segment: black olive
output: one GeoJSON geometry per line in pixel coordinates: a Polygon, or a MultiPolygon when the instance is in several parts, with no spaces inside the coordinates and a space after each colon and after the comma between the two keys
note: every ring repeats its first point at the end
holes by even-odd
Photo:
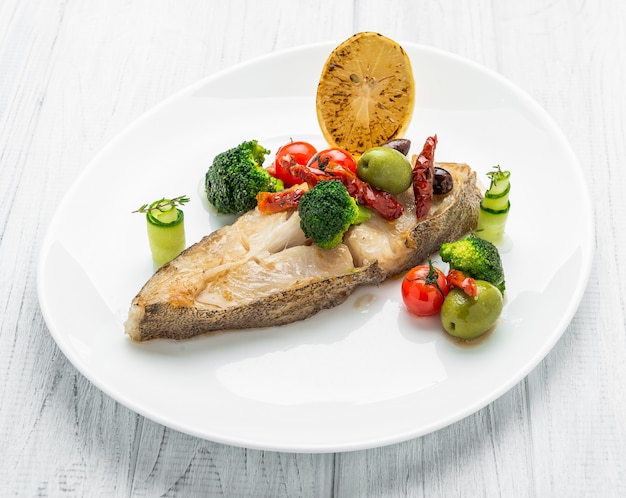
{"type": "Polygon", "coordinates": [[[385,147],[389,147],[399,151],[406,156],[410,149],[411,141],[407,139],[394,139],[382,145],[385,147]]]}
{"type": "Polygon", "coordinates": [[[441,167],[435,165],[435,173],[433,181],[433,194],[445,194],[451,191],[453,187],[453,180],[452,176],[448,171],[441,167]]]}

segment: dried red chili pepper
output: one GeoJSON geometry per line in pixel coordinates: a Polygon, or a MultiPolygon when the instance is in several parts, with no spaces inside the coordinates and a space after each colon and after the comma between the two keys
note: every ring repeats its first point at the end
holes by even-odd
{"type": "Polygon", "coordinates": [[[386,220],[391,221],[400,217],[403,213],[404,209],[403,205],[398,202],[394,196],[387,192],[375,188],[368,183],[358,178],[356,174],[349,170],[340,166],[329,166],[325,171],[340,180],[346,187],[350,195],[356,199],[357,203],[371,208],[377,211],[386,220]]]}
{"type": "Polygon", "coordinates": [[[300,178],[312,187],[319,181],[323,180],[338,179],[345,185],[350,195],[355,198],[356,202],[361,205],[369,207],[380,213],[383,218],[389,221],[397,219],[403,214],[404,208],[391,194],[374,188],[370,184],[359,179],[355,173],[339,165],[329,165],[324,171],[306,166],[298,165],[292,160],[286,157],[283,164],[284,169],[294,176],[300,178]]]}
{"type": "Polygon", "coordinates": [[[413,188],[416,204],[416,213],[418,220],[426,216],[431,206],[433,194],[434,166],[434,156],[437,143],[437,135],[427,138],[422,151],[417,158],[413,170],[413,188]]]}
{"type": "Polygon", "coordinates": [[[304,184],[302,185],[297,185],[278,192],[259,192],[256,197],[259,210],[265,214],[270,214],[297,208],[299,203],[300,199],[308,189],[308,185],[304,184]]]}
{"type": "Polygon", "coordinates": [[[329,180],[329,175],[321,170],[298,164],[292,157],[287,155],[281,159],[283,169],[289,174],[300,179],[311,187],[313,187],[319,180],[329,180]]]}

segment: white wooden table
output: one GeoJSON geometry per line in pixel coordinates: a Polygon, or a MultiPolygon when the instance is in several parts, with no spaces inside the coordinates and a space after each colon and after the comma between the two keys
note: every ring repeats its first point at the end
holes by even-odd
{"type": "MultiPolygon", "coordinates": [[[[521,497],[626,496],[626,258],[626,95],[626,4],[618,0],[527,1],[317,0],[152,1],[2,0],[0,7],[0,457],[0,496],[492,496],[521,497]],[[92,157],[128,124],[167,96],[216,71],[276,50],[321,41],[338,41],[362,30],[375,30],[395,39],[417,42],[454,52],[500,72],[535,98],[560,125],[582,163],[594,203],[596,262],[582,304],[560,341],[534,371],[507,393],[477,413],[434,433],[388,447],[335,454],[292,454],[232,447],[192,437],[144,419],[102,393],[80,374],[58,349],[42,318],[36,291],[36,264],[46,227],[64,194],[92,157]]],[[[538,178],[545,189],[558,188],[558,178],[538,178]]],[[[531,143],[527,160],[533,160],[531,143]]]]}

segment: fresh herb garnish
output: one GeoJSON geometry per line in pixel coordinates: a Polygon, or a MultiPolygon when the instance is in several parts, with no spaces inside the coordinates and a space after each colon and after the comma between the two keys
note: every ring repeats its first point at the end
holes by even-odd
{"type": "Polygon", "coordinates": [[[190,201],[190,199],[184,195],[178,197],[170,199],[163,198],[150,204],[145,204],[133,212],[146,213],[151,211],[156,210],[170,209],[178,205],[182,205],[190,201]]]}

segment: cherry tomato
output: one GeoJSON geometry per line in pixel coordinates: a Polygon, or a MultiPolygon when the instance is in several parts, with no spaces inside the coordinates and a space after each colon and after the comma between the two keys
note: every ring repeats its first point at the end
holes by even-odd
{"type": "Polygon", "coordinates": [[[309,160],[308,165],[310,168],[323,169],[329,165],[339,165],[344,167],[350,171],[356,174],[357,170],[357,163],[353,156],[346,150],[339,148],[332,148],[321,151],[316,154],[309,160]]]}
{"type": "Polygon", "coordinates": [[[281,147],[278,151],[273,165],[267,170],[275,177],[283,181],[285,187],[289,187],[295,185],[303,183],[302,180],[288,173],[282,166],[282,158],[287,155],[292,156],[296,163],[302,165],[307,165],[311,158],[315,155],[317,151],[314,146],[309,143],[302,141],[293,141],[281,147]]]}
{"type": "Polygon", "coordinates": [[[430,316],[436,314],[441,310],[445,297],[449,291],[449,287],[444,273],[429,262],[427,265],[420,265],[411,269],[404,278],[402,283],[401,290],[403,301],[409,312],[417,316],[430,316]]]}

